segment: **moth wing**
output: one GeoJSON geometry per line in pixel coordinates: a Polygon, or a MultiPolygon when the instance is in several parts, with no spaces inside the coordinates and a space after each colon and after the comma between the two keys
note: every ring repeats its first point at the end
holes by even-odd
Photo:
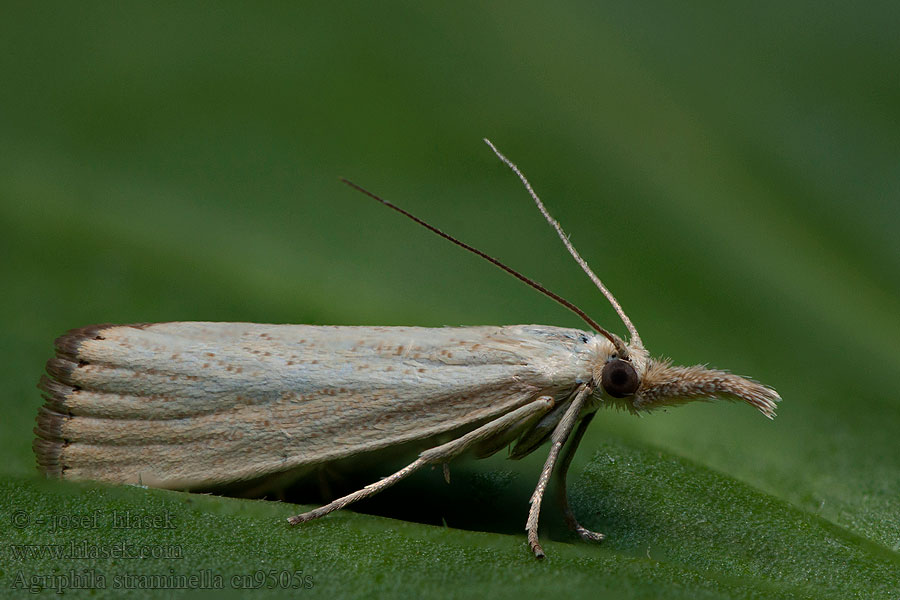
{"type": "Polygon", "coordinates": [[[315,465],[475,427],[545,394],[562,395],[587,369],[577,330],[532,326],[452,328],[374,327],[332,327],[235,323],[176,322],[144,325],[98,325],[71,331],[56,341],[56,351],[40,384],[46,402],[38,414],[34,447],[40,469],[52,476],[187,489],[206,488],[315,465]]]}

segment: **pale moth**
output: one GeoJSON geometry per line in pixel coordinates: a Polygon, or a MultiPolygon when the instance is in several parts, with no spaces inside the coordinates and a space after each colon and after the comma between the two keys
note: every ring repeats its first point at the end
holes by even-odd
{"type": "Polygon", "coordinates": [[[774,389],[727,372],[699,366],[672,366],[667,360],[651,359],[629,317],[573,247],[518,168],[485,139],[500,159],[519,177],[546,220],[552,225],[573,257],[610,302],[630,334],[627,342],[599,325],[577,307],[496,260],[442,232],[388,202],[350,184],[451,241],[478,254],[576,312],[594,331],[535,325],[425,328],[419,327],[356,327],[197,322],[91,326],[72,330],[56,340],[56,350],[39,385],[45,401],[38,414],[34,447],[39,469],[49,476],[190,490],[267,485],[340,460],[401,446],[422,451],[410,465],[353,493],[288,520],[295,524],[315,519],[386,488],[427,465],[443,465],[466,450],[482,458],[512,444],[511,458],[522,458],[550,440],[549,452],[531,499],[526,529],[529,546],[537,558],[544,555],[538,539],[538,519],[545,490],[555,466],[561,487],[560,501],[568,525],[584,540],[600,541],[604,536],[578,524],[564,492],[568,465],[591,419],[600,407],[619,407],[635,414],[699,399],[743,400],[772,419],[779,396],[774,389]]]}

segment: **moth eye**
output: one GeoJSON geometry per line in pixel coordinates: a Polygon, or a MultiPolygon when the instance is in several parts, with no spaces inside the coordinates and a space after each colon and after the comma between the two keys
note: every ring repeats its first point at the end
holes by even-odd
{"type": "Polygon", "coordinates": [[[630,363],[619,359],[614,359],[605,364],[601,374],[601,384],[606,393],[613,397],[620,398],[633,394],[639,386],[640,382],[636,371],[630,363]]]}

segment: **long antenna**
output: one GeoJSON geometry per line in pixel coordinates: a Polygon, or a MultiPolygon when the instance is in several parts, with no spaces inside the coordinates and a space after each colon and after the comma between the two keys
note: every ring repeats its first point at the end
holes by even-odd
{"type": "Polygon", "coordinates": [[[498,260],[442,231],[403,209],[345,178],[340,178],[342,182],[386,206],[396,211],[436,234],[490,262],[528,285],[544,294],[575,313],[596,331],[604,336],[613,343],[622,356],[627,356],[628,352],[622,340],[602,327],[592,319],[582,310],[568,300],[549,290],[539,283],[509,267],[498,260]]]}
{"type": "Polygon", "coordinates": [[[572,256],[598,288],[606,297],[629,331],[631,344],[643,348],[641,339],[636,329],[614,296],[605,286],[575,249],[557,221],[553,219],[540,199],[520,169],[500,152],[489,139],[484,138],[484,142],[490,147],[500,160],[506,164],[519,178],[534,201],[544,217],[554,229],[572,256]]]}

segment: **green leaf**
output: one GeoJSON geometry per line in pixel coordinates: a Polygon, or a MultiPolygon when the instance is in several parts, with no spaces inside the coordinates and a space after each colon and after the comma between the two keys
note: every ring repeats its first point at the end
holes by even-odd
{"type": "MultiPolygon", "coordinates": [[[[408,3],[178,6],[83,3],[11,4],[0,21],[0,365],[4,386],[0,424],[0,589],[14,594],[33,584],[96,597],[114,595],[116,582],[169,597],[219,574],[224,590],[286,595],[277,577],[301,572],[302,595],[332,597],[896,598],[900,587],[900,399],[895,375],[900,371],[900,170],[900,47],[896,5],[795,3],[640,4],[408,3]],[[696,404],[643,418],[603,411],[584,438],[569,479],[576,514],[608,537],[598,545],[573,539],[549,496],[541,520],[547,560],[534,561],[524,543],[524,519],[546,449],[517,464],[499,458],[455,463],[449,487],[439,471],[420,473],[366,504],[293,529],[283,519],[303,509],[292,503],[42,480],[33,468],[32,427],[41,399],[35,386],[61,332],[91,323],[202,320],[423,326],[534,323],[581,327],[579,319],[499,272],[342,186],[337,177],[347,176],[560,292],[614,332],[624,333],[614,314],[560,246],[514,178],[479,140],[488,136],[522,168],[580,251],[625,307],[652,353],[747,374],[778,389],[785,400],[771,423],[742,405],[696,404]],[[181,554],[137,559],[91,555],[118,543],[181,554]],[[133,515],[141,524],[172,523],[174,527],[114,527],[115,514],[133,515]]],[[[364,486],[403,464],[397,461],[357,475],[342,485],[364,486]]],[[[290,501],[314,502],[314,495],[296,492],[290,501]]]]}

